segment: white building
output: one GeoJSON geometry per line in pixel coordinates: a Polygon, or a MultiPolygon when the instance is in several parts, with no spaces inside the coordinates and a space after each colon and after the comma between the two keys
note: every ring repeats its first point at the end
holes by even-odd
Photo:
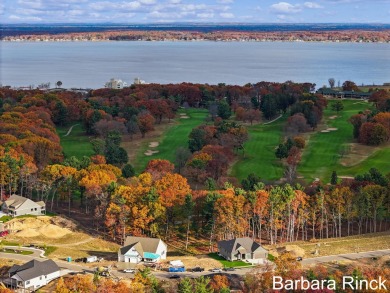
{"type": "Polygon", "coordinates": [[[121,79],[117,79],[111,78],[109,82],[105,83],[105,88],[118,89],[123,89],[123,88],[128,86],[126,82],[122,81],[121,79]]]}
{"type": "Polygon", "coordinates": [[[20,196],[14,194],[2,203],[0,200],[1,210],[3,213],[14,217],[24,215],[44,215],[46,211],[45,203],[43,201],[35,202],[27,198],[20,196]]]}
{"type": "Polygon", "coordinates": [[[8,272],[10,277],[4,281],[13,288],[34,291],[46,285],[53,280],[60,277],[60,269],[56,263],[52,260],[48,260],[41,262],[36,260],[32,260],[22,265],[13,265],[8,272]]]}
{"type": "Polygon", "coordinates": [[[156,238],[136,237],[128,236],[126,239],[123,247],[119,249],[118,254],[118,262],[124,262],[137,263],[144,262],[155,263],[162,259],[166,259],[167,253],[167,245],[160,239],[156,238]]]}
{"type": "Polygon", "coordinates": [[[142,84],[146,84],[146,82],[145,81],[140,79],[140,77],[139,79],[138,77],[134,79],[134,84],[137,85],[142,84]]]}

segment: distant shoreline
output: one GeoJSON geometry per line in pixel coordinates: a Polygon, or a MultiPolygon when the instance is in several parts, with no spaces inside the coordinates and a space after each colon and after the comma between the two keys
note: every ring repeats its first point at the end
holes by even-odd
{"type": "Polygon", "coordinates": [[[0,41],[19,42],[43,42],[47,41],[56,42],[82,42],[89,41],[93,42],[110,41],[154,41],[162,42],[166,41],[171,42],[175,41],[194,42],[204,41],[225,42],[319,42],[342,43],[390,43],[390,29],[384,30],[338,30],[316,31],[218,31],[207,32],[166,30],[161,31],[125,30],[118,30],[69,33],[22,34],[11,36],[3,36],[0,41]]]}

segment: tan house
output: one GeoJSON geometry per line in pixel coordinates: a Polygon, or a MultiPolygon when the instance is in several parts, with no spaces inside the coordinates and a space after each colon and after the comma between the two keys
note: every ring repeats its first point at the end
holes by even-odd
{"type": "Polygon", "coordinates": [[[236,238],[229,240],[223,240],[218,242],[218,249],[221,256],[230,261],[241,260],[251,262],[257,262],[260,260],[267,260],[268,251],[265,249],[258,243],[248,237],[242,238],[236,238]]]}
{"type": "Polygon", "coordinates": [[[46,212],[46,207],[44,201],[35,202],[27,198],[20,196],[14,194],[7,199],[3,202],[0,202],[1,206],[1,211],[5,214],[12,216],[12,217],[24,215],[44,215],[46,212]]]}

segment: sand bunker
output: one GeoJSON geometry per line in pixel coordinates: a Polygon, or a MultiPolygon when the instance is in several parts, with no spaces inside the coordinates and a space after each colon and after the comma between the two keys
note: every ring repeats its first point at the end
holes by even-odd
{"type": "Polygon", "coordinates": [[[17,236],[22,237],[38,237],[55,238],[53,239],[61,238],[71,233],[71,230],[67,228],[74,228],[75,224],[67,220],[59,220],[55,217],[51,218],[52,217],[41,216],[43,217],[34,218],[16,219],[11,221],[7,223],[7,229],[13,231],[17,236]],[[60,225],[65,226],[65,227],[58,226],[60,225]]]}
{"type": "Polygon", "coordinates": [[[330,116],[329,119],[333,120],[337,118],[339,116],[335,115],[334,116],[330,116]]]}
{"type": "Polygon", "coordinates": [[[155,154],[160,152],[156,150],[147,150],[144,154],[147,156],[153,156],[151,155],[155,154]]]}
{"type": "Polygon", "coordinates": [[[332,131],[336,131],[339,129],[337,128],[328,128],[325,130],[320,131],[323,133],[328,133],[332,131]]]}
{"type": "Polygon", "coordinates": [[[181,113],[178,115],[183,116],[187,116],[187,114],[185,113],[181,113]]]}
{"type": "Polygon", "coordinates": [[[184,119],[189,119],[191,117],[187,116],[182,116],[179,118],[184,119]]]}
{"type": "Polygon", "coordinates": [[[149,145],[150,148],[154,148],[158,146],[159,146],[159,142],[150,142],[149,145]]]}

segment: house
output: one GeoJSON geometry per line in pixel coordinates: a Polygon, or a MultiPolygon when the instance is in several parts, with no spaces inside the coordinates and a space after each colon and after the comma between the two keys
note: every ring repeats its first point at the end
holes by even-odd
{"type": "Polygon", "coordinates": [[[128,236],[126,239],[123,247],[119,249],[118,254],[118,262],[124,262],[137,263],[144,262],[155,263],[162,259],[166,259],[167,253],[167,245],[161,239],[155,238],[138,237],[128,236]]]}
{"type": "Polygon", "coordinates": [[[111,78],[109,82],[105,83],[105,88],[118,89],[124,89],[122,88],[127,87],[127,83],[121,80],[122,79],[117,79],[111,78]]]}
{"type": "Polygon", "coordinates": [[[14,194],[7,199],[3,202],[0,202],[1,206],[1,211],[5,214],[15,217],[15,216],[26,215],[44,215],[46,212],[46,207],[44,201],[35,202],[27,198],[20,196],[14,194]]]}
{"type": "Polygon", "coordinates": [[[4,282],[9,285],[13,288],[22,289],[27,289],[30,291],[34,291],[41,287],[45,286],[53,280],[60,277],[60,269],[56,263],[52,260],[48,260],[41,262],[36,260],[32,260],[22,265],[13,265],[8,272],[9,276],[4,282]]]}
{"type": "Polygon", "coordinates": [[[364,99],[366,100],[370,98],[371,94],[371,93],[362,92],[350,91],[338,91],[328,88],[321,88],[317,90],[318,95],[319,94],[321,94],[326,97],[333,98],[347,98],[364,99]]]}
{"type": "Polygon", "coordinates": [[[264,249],[261,245],[248,237],[244,238],[236,238],[229,240],[223,240],[218,242],[218,249],[221,256],[230,261],[239,260],[244,260],[250,262],[259,262],[259,260],[267,260],[268,251],[264,249]]]}

